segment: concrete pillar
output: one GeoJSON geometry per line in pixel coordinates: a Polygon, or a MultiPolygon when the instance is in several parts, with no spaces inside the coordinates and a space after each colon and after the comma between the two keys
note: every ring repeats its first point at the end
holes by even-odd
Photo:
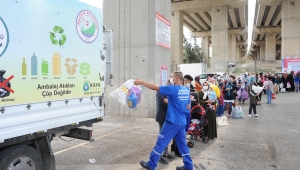
{"type": "Polygon", "coordinates": [[[237,46],[235,52],[235,60],[236,62],[240,62],[242,58],[240,51],[239,46],[237,46]]]}
{"type": "Polygon", "coordinates": [[[276,34],[268,33],[266,35],[266,61],[275,61],[276,55],[276,34]]]}
{"type": "Polygon", "coordinates": [[[236,56],[235,58],[236,48],[236,35],[229,35],[228,38],[228,60],[231,62],[236,62],[236,56]]]}
{"type": "Polygon", "coordinates": [[[265,56],[265,45],[260,45],[260,54],[261,58],[260,56],[261,60],[265,60],[266,59],[265,56]]]}
{"type": "Polygon", "coordinates": [[[227,67],[228,55],[228,7],[226,6],[221,6],[217,7],[213,7],[212,10],[212,65],[213,71],[225,71],[227,67]]]}
{"type": "Polygon", "coordinates": [[[171,71],[177,70],[177,65],[182,64],[183,62],[183,15],[182,11],[174,11],[172,12],[171,23],[171,63],[171,71]]]}
{"type": "Polygon", "coordinates": [[[294,0],[293,3],[289,0],[283,0],[282,5],[282,10],[281,14],[282,20],[281,26],[282,24],[282,39],[281,58],[283,59],[287,56],[293,57],[296,56],[300,56],[300,38],[299,34],[300,22],[300,0],[294,0]]]}
{"type": "Polygon", "coordinates": [[[205,36],[201,38],[201,51],[203,54],[204,64],[207,64],[207,67],[210,67],[209,62],[209,37],[207,36],[205,36]]]}

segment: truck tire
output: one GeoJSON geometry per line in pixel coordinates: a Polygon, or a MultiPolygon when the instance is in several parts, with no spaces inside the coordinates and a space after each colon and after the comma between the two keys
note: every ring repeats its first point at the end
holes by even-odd
{"type": "Polygon", "coordinates": [[[4,150],[0,152],[0,164],[1,170],[18,170],[22,169],[31,170],[44,170],[43,161],[40,153],[32,147],[25,145],[18,145],[20,146],[15,146],[4,150]]]}

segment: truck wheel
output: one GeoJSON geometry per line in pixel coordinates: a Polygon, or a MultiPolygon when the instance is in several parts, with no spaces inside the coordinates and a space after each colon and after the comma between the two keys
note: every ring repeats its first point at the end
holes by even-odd
{"type": "Polygon", "coordinates": [[[0,152],[0,165],[1,169],[8,170],[18,170],[22,169],[31,170],[42,170],[44,169],[41,155],[38,151],[31,147],[26,145],[19,145],[21,146],[17,146],[6,149],[0,152]]]}

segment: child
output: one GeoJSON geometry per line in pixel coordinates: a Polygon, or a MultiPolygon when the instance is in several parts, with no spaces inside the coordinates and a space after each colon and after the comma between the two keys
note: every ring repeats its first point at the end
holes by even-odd
{"type": "MultiPolygon", "coordinates": [[[[214,91],[212,87],[211,86],[207,92],[207,95],[208,99],[212,101],[212,102],[216,102],[217,98],[216,92],[214,91]]],[[[213,109],[213,106],[210,104],[208,104],[208,107],[213,109]]]]}

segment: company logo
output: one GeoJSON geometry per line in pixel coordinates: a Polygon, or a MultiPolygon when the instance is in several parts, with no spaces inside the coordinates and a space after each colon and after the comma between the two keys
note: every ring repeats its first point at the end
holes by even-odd
{"type": "Polygon", "coordinates": [[[85,91],[89,91],[90,87],[90,83],[87,81],[83,83],[83,90],[85,91]]]}
{"type": "Polygon", "coordinates": [[[50,32],[50,39],[52,43],[52,44],[56,45],[59,44],[61,48],[65,43],[66,41],[66,35],[64,33],[64,29],[62,27],[58,26],[54,26],[53,31],[54,32],[50,32]]]}
{"type": "Polygon", "coordinates": [[[6,25],[3,19],[0,16],[0,57],[4,54],[8,46],[9,42],[9,33],[6,25]]]}
{"type": "Polygon", "coordinates": [[[84,10],[78,14],[78,15],[76,19],[76,24],[77,32],[81,39],[86,42],[89,43],[93,42],[97,37],[99,29],[99,26],[96,18],[90,11],[84,10]]]}

